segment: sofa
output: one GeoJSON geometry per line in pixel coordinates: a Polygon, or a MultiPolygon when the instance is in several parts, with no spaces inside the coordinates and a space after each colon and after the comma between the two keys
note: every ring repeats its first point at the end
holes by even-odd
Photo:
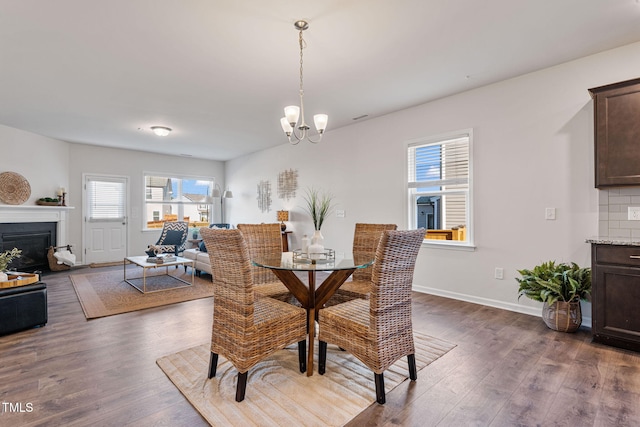
{"type": "Polygon", "coordinates": [[[47,297],[47,288],[45,283],[40,282],[36,283],[17,287],[3,288],[0,289],[0,336],[30,328],[44,326],[47,322],[48,318],[47,297]]]}
{"type": "MultiPolygon", "coordinates": [[[[183,257],[194,261],[195,274],[199,276],[203,272],[211,274],[211,267],[210,263],[209,254],[205,251],[200,250],[200,246],[196,248],[186,249],[183,253],[183,257]]],[[[185,270],[186,272],[186,265],[185,270]]]]}
{"type": "MultiPolygon", "coordinates": [[[[195,271],[198,276],[203,272],[210,274],[212,273],[209,255],[203,242],[199,242],[201,243],[196,248],[187,249],[183,252],[182,257],[189,259],[194,261],[194,265],[195,271]]],[[[231,224],[223,224],[219,223],[209,225],[209,228],[224,228],[229,229],[231,224]]],[[[186,266],[185,269],[186,272],[186,266]]]]}

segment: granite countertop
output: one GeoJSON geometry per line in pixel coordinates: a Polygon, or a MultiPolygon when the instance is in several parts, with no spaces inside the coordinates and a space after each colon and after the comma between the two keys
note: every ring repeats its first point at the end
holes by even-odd
{"type": "Polygon", "coordinates": [[[592,237],[586,239],[586,243],[598,244],[607,245],[617,245],[636,246],[640,246],[640,238],[635,238],[613,237],[592,237]]]}

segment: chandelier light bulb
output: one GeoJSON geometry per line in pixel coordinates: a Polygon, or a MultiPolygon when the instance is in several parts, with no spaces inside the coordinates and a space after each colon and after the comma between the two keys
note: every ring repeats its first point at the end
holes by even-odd
{"type": "Polygon", "coordinates": [[[281,126],[283,130],[287,136],[290,136],[293,130],[293,129],[290,123],[288,122],[286,117],[282,117],[281,120],[281,126]]]}
{"type": "Polygon", "coordinates": [[[294,127],[295,125],[298,121],[300,113],[300,107],[298,106],[288,106],[284,108],[285,117],[286,117],[288,123],[290,123],[291,127],[294,127]]]}
{"type": "Polygon", "coordinates": [[[324,114],[318,114],[314,115],[314,123],[317,130],[320,134],[322,134],[326,128],[328,120],[328,115],[324,114]]]}

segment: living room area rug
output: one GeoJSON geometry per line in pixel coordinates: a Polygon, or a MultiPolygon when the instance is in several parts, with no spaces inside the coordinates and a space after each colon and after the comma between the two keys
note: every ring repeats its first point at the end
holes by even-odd
{"type": "MultiPolygon", "coordinates": [[[[210,276],[201,277],[195,276],[193,286],[189,286],[167,276],[157,276],[149,281],[149,274],[154,275],[158,273],[151,271],[147,276],[147,289],[153,291],[178,285],[182,287],[143,294],[124,281],[124,275],[123,268],[112,268],[86,274],[73,274],[69,276],[78,297],[86,318],[91,319],[156,307],[213,296],[213,285],[210,276]]],[[[133,265],[127,265],[127,279],[141,282],[142,279],[134,279],[142,276],[142,269],[133,265]]],[[[178,267],[178,271],[170,271],[171,275],[190,282],[191,278],[191,270],[186,274],[182,267],[178,267]]],[[[176,267],[168,267],[172,270],[176,267]]]]}
{"type": "MultiPolygon", "coordinates": [[[[272,355],[249,370],[245,400],[239,403],[235,401],[237,372],[230,362],[220,355],[216,376],[209,381],[207,377],[210,355],[210,347],[208,343],[157,359],[158,365],[198,412],[213,426],[230,425],[280,426],[287,425],[314,426],[342,426],[360,413],[375,401],[374,373],[350,354],[328,344],[326,372],[323,376],[317,373],[317,357],[313,376],[309,377],[299,372],[297,345],[293,345],[272,355]]],[[[455,344],[414,331],[417,370],[421,370],[454,348],[455,344]]],[[[385,390],[389,392],[409,377],[407,358],[403,357],[384,372],[385,390]]]]}

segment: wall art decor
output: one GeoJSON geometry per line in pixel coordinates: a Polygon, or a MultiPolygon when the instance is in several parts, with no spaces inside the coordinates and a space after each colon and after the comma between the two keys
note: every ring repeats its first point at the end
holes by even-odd
{"type": "Polygon", "coordinates": [[[277,189],[278,193],[278,197],[281,199],[288,199],[295,198],[298,187],[298,173],[297,169],[291,169],[278,173],[278,185],[277,189]]]}
{"type": "Polygon", "coordinates": [[[271,211],[271,185],[270,181],[263,180],[257,185],[257,189],[258,197],[257,195],[258,206],[262,213],[271,211]]]}
{"type": "Polygon", "coordinates": [[[25,177],[15,172],[4,172],[0,174],[0,201],[10,205],[21,205],[27,201],[31,194],[31,188],[29,183],[25,177]]]}

